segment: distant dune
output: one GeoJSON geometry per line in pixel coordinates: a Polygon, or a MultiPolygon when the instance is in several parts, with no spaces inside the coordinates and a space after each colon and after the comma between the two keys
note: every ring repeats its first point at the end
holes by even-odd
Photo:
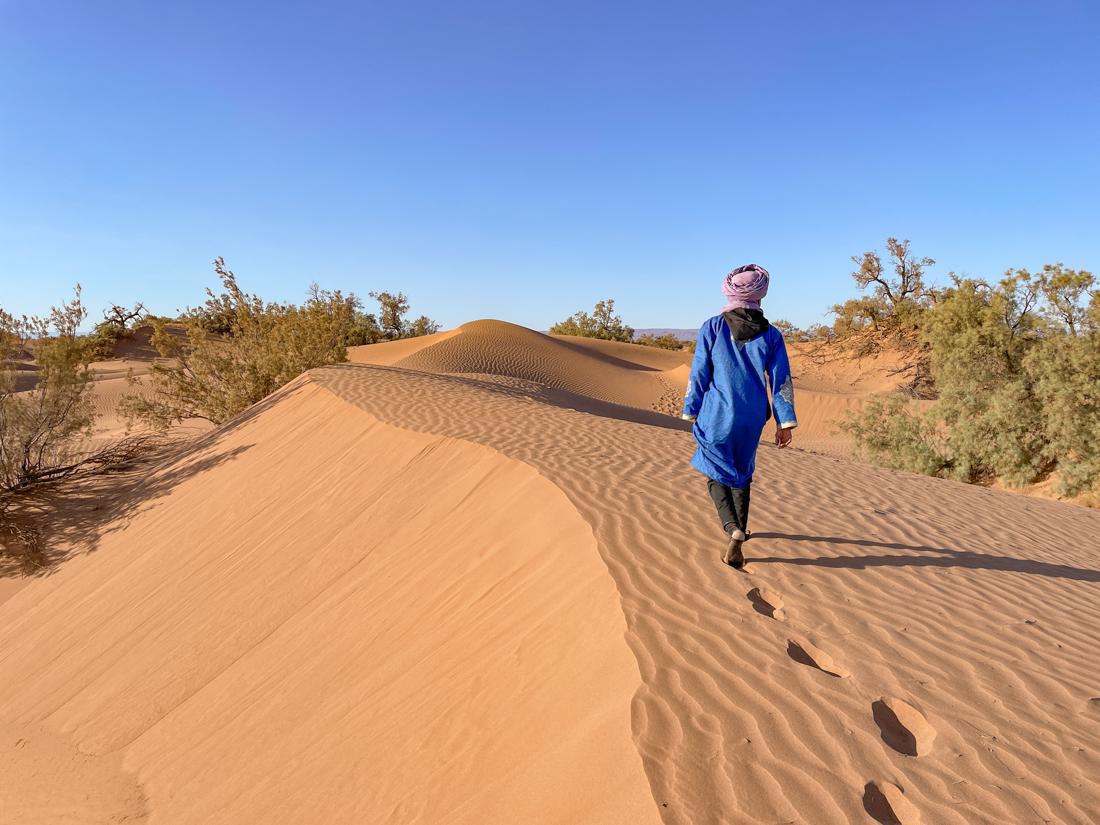
{"type": "MultiPolygon", "coordinates": [[[[687,381],[687,355],[626,344],[549,337],[502,322],[478,321],[439,335],[355,349],[349,363],[311,371],[235,420],[142,467],[68,492],[51,543],[66,559],[54,573],[14,589],[0,612],[0,822],[299,823],[917,823],[1093,823],[1100,808],[1100,511],[876,468],[830,455],[761,446],[744,572],[721,565],[722,535],[702,478],[688,464],[694,445],[687,424],[657,411],[687,381]]],[[[804,364],[796,402],[808,432],[823,409],[890,382],[886,364],[851,369],[804,364]]]]}

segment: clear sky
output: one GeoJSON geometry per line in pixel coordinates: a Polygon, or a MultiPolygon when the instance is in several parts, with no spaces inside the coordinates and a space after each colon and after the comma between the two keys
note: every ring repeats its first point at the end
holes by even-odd
{"type": "Polygon", "coordinates": [[[484,2],[330,2],[0,0],[0,306],[33,314],[67,298],[79,280],[90,310],[139,300],[161,315],[203,302],[203,287],[217,285],[210,262],[220,254],[245,288],[268,299],[301,301],[310,282],[347,291],[400,290],[411,296],[413,315],[427,314],[449,328],[474,318],[499,318],[540,330],[608,296],[634,327],[696,327],[723,305],[717,288],[726,271],[750,261],[766,266],[774,278],[765,313],[804,325],[823,321],[827,306],[853,295],[850,258],[896,235],[939,262],[929,273],[944,282],[949,270],[995,279],[1008,267],[1035,269],[1054,261],[1100,273],[1100,4],[1096,0],[801,2],[484,2]]]}

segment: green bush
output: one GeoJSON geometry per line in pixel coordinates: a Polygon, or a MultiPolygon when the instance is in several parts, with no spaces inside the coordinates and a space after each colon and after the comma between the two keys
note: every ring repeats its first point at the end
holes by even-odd
{"type": "Polygon", "coordinates": [[[629,343],[633,341],[633,329],[623,324],[621,318],[613,314],[615,300],[609,299],[597,303],[591,316],[581,310],[569,318],[552,326],[549,332],[554,335],[566,335],[624,342],[629,343]]]}
{"type": "Polygon", "coordinates": [[[184,343],[170,332],[163,319],[155,322],[152,342],[166,362],[152,365],[150,376],[155,391],[153,400],[136,395],[125,396],[121,406],[123,414],[161,428],[187,419],[205,419],[220,425],[310,368],[345,361],[347,340],[361,320],[356,296],[322,290],[314,283],[304,305],[265,303],[260,297],[243,292],[221,258],[216,259],[215,268],[225,291],[216,297],[208,288],[206,306],[182,315],[188,342],[184,343]],[[219,334],[211,333],[211,328],[227,330],[219,334]]]}
{"type": "Polygon", "coordinates": [[[1100,335],[1096,318],[1097,292],[1090,272],[1067,270],[1058,263],[1033,276],[1025,270],[1009,270],[995,286],[977,279],[956,279],[918,319],[919,332],[929,351],[930,370],[937,395],[936,403],[923,416],[903,400],[879,397],[839,426],[853,436],[857,450],[882,465],[974,483],[1001,479],[1011,485],[1033,484],[1058,473],[1060,494],[1072,495],[1096,488],[1100,480],[1100,335]]]}
{"type": "Polygon", "coordinates": [[[670,333],[659,336],[655,336],[651,334],[647,334],[633,338],[633,343],[641,345],[670,350],[681,350],[686,348],[693,351],[695,342],[680,340],[670,333]]]}

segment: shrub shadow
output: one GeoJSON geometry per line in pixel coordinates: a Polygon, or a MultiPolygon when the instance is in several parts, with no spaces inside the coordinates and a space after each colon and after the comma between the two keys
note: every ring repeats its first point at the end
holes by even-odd
{"type": "Polygon", "coordinates": [[[837,569],[864,569],[876,567],[956,567],[1013,572],[1091,582],[1100,582],[1100,570],[1089,569],[1032,560],[927,546],[880,542],[862,539],[774,533],[753,532],[753,538],[837,544],[908,551],[922,555],[902,555],[826,556],[810,558],[754,557],[753,563],[778,563],[802,566],[815,566],[837,569]]]}

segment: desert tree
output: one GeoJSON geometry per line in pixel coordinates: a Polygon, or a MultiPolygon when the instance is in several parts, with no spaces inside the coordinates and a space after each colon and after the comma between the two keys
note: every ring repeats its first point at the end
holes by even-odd
{"type": "Polygon", "coordinates": [[[614,314],[614,299],[607,299],[596,304],[592,316],[581,310],[569,318],[552,326],[549,334],[560,335],[568,335],[624,342],[633,342],[633,329],[623,324],[621,318],[614,314]]]}
{"type": "Polygon", "coordinates": [[[137,302],[133,309],[113,303],[109,309],[103,311],[103,320],[95,325],[90,343],[94,348],[94,356],[101,358],[107,358],[113,355],[115,343],[131,337],[138,326],[146,322],[148,314],[143,303],[137,302]]]}
{"type": "Polygon", "coordinates": [[[395,340],[434,334],[440,330],[440,325],[429,318],[423,315],[412,321],[405,320],[410,308],[409,298],[402,292],[395,294],[385,291],[368,293],[379,303],[379,315],[377,320],[381,333],[381,340],[395,340]]]}
{"type": "Polygon", "coordinates": [[[404,318],[409,310],[409,299],[401,291],[395,295],[387,291],[368,293],[380,304],[379,322],[383,337],[387,340],[395,340],[403,337],[404,318]]]}
{"type": "Polygon", "coordinates": [[[895,312],[906,301],[918,301],[926,296],[928,288],[924,281],[924,270],[935,264],[935,260],[928,257],[918,258],[911,253],[909,239],[900,241],[890,236],[886,244],[892,276],[887,272],[877,251],[869,251],[860,256],[853,256],[851,260],[860,267],[852,273],[858,288],[862,290],[871,288],[873,296],[895,312]]]}
{"type": "Polygon", "coordinates": [[[877,463],[973,483],[1000,479],[1012,485],[1027,485],[1057,475],[1061,494],[1072,495],[1096,489],[1100,481],[1100,331],[1091,325],[1088,309],[1099,300],[1089,273],[1076,273],[1059,283],[1057,265],[1037,276],[1022,270],[1010,270],[995,284],[972,278],[958,278],[921,317],[920,332],[929,349],[930,368],[937,401],[925,412],[900,395],[876,398],[839,425],[852,435],[857,448],[877,463]]]}
{"type": "Polygon", "coordinates": [[[1084,303],[1084,299],[1093,295],[1095,280],[1090,271],[1066,269],[1062,263],[1045,265],[1037,278],[1039,288],[1047,304],[1050,316],[1058,322],[1064,324],[1070,334],[1075,336],[1088,330],[1092,325],[1090,307],[1084,303]]]}

